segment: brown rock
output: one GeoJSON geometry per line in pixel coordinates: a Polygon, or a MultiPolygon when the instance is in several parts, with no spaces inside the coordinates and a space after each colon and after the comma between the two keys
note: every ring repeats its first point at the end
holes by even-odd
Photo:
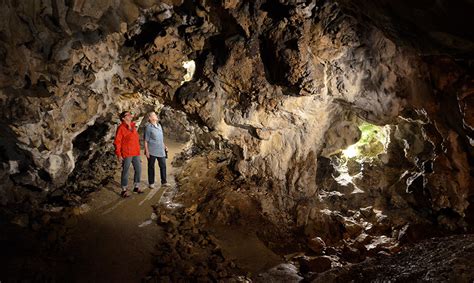
{"type": "Polygon", "coordinates": [[[359,262],[365,259],[365,249],[362,251],[353,246],[348,245],[344,245],[344,246],[341,251],[341,258],[344,259],[344,260],[352,263],[359,262]]]}
{"type": "Polygon", "coordinates": [[[269,140],[271,135],[271,132],[267,130],[261,129],[256,129],[256,133],[259,138],[263,140],[269,140]]]}
{"type": "Polygon", "coordinates": [[[330,269],[331,269],[332,264],[332,260],[330,257],[326,256],[318,256],[320,257],[308,258],[300,259],[300,263],[302,271],[305,272],[312,272],[321,273],[330,269]]]}
{"type": "Polygon", "coordinates": [[[432,226],[427,223],[422,223],[414,224],[416,223],[412,224],[407,224],[401,229],[400,230],[398,237],[399,242],[404,244],[409,243],[415,243],[423,239],[424,239],[435,236],[436,235],[436,231],[435,230],[432,226]]]}
{"type": "Polygon", "coordinates": [[[315,238],[311,238],[308,242],[308,245],[311,250],[318,254],[321,254],[324,250],[326,247],[326,245],[324,241],[319,237],[313,237],[315,238]]]}

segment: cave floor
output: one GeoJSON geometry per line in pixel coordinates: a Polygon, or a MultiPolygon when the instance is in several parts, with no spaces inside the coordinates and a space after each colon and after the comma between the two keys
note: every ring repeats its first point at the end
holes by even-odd
{"type": "MultiPolygon", "coordinates": [[[[13,280],[22,279],[37,281],[80,282],[139,282],[153,269],[153,256],[156,245],[160,240],[162,233],[160,227],[153,221],[156,217],[151,206],[159,202],[166,188],[161,186],[150,190],[147,185],[147,169],[146,158],[142,153],[142,188],[146,188],[143,194],[133,194],[128,198],[124,199],[120,197],[120,172],[117,171],[114,181],[108,184],[101,190],[91,194],[88,202],[74,209],[74,215],[68,218],[65,227],[55,227],[59,230],[66,228],[66,232],[49,233],[47,239],[20,231],[10,231],[21,241],[10,247],[9,251],[3,254],[4,278],[13,280]],[[44,241],[55,242],[54,247],[40,242],[44,241]],[[58,239],[54,239],[57,235],[61,235],[58,239]]],[[[170,165],[173,158],[182,148],[182,144],[167,142],[169,150],[169,156],[167,163],[169,188],[175,187],[174,168],[170,165]]],[[[159,184],[159,169],[156,164],[156,174],[159,184]]],[[[129,178],[134,177],[132,171],[129,178]]],[[[129,186],[134,182],[130,179],[129,186]]]]}
{"type": "MultiPolygon", "coordinates": [[[[157,246],[163,239],[163,230],[156,222],[157,215],[153,211],[152,206],[162,202],[169,206],[180,205],[173,203],[173,196],[177,190],[174,176],[179,168],[171,167],[171,162],[185,145],[168,141],[169,156],[167,163],[169,187],[148,188],[146,158],[142,153],[142,170],[141,183],[146,192],[142,194],[133,193],[129,198],[124,199],[120,197],[120,172],[118,168],[113,181],[100,190],[92,193],[83,205],[73,208],[71,214],[64,215],[65,221],[54,225],[44,227],[47,232],[32,232],[27,229],[9,225],[2,243],[0,282],[20,281],[75,282],[141,282],[154,268],[157,246]]],[[[240,268],[251,274],[257,274],[282,263],[282,258],[266,247],[252,229],[212,226],[212,230],[226,257],[233,258],[240,268]]],[[[156,182],[159,183],[159,166],[155,167],[156,182]]],[[[133,172],[131,168],[129,186],[133,183],[133,172]]]]}

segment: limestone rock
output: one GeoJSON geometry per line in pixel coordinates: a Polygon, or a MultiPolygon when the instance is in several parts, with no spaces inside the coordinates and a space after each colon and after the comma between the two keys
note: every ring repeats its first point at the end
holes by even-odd
{"type": "Polygon", "coordinates": [[[161,110],[159,115],[160,119],[160,123],[163,127],[165,132],[166,137],[179,142],[184,143],[190,141],[194,133],[194,128],[188,120],[186,114],[183,112],[174,110],[168,107],[166,107],[161,110]]]}

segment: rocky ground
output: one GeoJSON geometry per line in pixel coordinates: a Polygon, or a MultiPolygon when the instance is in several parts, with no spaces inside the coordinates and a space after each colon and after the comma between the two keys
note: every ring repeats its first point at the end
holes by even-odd
{"type": "MultiPolygon", "coordinates": [[[[327,243],[319,237],[306,242],[303,237],[291,233],[283,227],[275,227],[258,214],[255,199],[245,199],[245,188],[239,188],[239,180],[230,180],[233,175],[228,169],[228,155],[225,151],[218,154],[200,155],[193,163],[183,163],[178,157],[174,164],[183,164],[176,173],[177,182],[167,190],[148,191],[144,196],[135,195],[127,200],[119,199],[116,180],[105,189],[92,194],[89,202],[72,210],[76,214],[65,222],[49,225],[61,229],[35,238],[21,229],[7,230],[1,241],[5,251],[2,255],[2,278],[8,282],[22,273],[22,279],[41,280],[65,280],[75,282],[86,280],[109,281],[183,282],[190,280],[233,282],[348,282],[413,281],[443,282],[447,281],[470,282],[474,279],[470,258],[473,254],[474,237],[467,235],[435,238],[416,244],[401,244],[384,236],[377,237],[366,235],[355,242],[327,243]],[[218,194],[223,194],[223,203],[214,203],[218,194]],[[192,176],[199,177],[201,184],[194,184],[192,176]],[[198,191],[201,186],[215,190],[198,191]],[[7,236],[17,232],[17,239],[7,236]],[[154,214],[150,208],[151,203],[154,208],[154,214]]],[[[402,242],[417,241],[423,227],[405,230],[402,242]]],[[[174,156],[174,147],[169,145],[174,156]]]]}
{"type": "MultiPolygon", "coordinates": [[[[452,239],[442,237],[451,232],[441,230],[435,231],[429,223],[406,225],[399,231],[395,230],[387,237],[390,220],[381,211],[377,212],[370,207],[360,209],[357,216],[338,211],[337,218],[332,219],[334,227],[325,226],[326,221],[322,222],[320,229],[328,229],[318,237],[309,238],[303,233],[296,233],[287,226],[276,226],[263,216],[259,193],[256,189],[252,194],[246,194],[246,184],[239,181],[227,167],[230,161],[228,153],[224,151],[217,154],[205,154],[193,157],[195,161],[186,163],[177,174],[177,182],[179,190],[172,195],[170,201],[154,206],[158,216],[158,224],[164,228],[165,236],[155,260],[155,269],[147,280],[162,282],[186,281],[195,278],[204,281],[233,280],[239,282],[251,281],[262,282],[294,282],[318,280],[320,274],[332,269],[347,270],[347,276],[351,279],[354,264],[361,262],[361,266],[376,264],[385,257],[392,255],[393,261],[403,269],[411,265],[397,255],[402,250],[414,257],[416,253],[419,258],[430,257],[419,250],[427,247],[405,250],[421,240],[434,235],[441,237],[439,243],[449,244],[452,239]],[[358,227],[361,220],[371,224],[365,227],[358,227]],[[333,235],[341,235],[339,239],[333,235]]],[[[354,204],[362,201],[360,192],[352,194],[353,186],[349,191],[348,197],[360,199],[351,201],[354,204]]],[[[461,238],[453,246],[469,245],[472,237],[461,238]]],[[[328,282],[345,282],[344,277],[339,281],[339,275],[335,275],[328,282]]],[[[441,254],[448,250],[440,244],[434,248],[441,254]]],[[[361,278],[371,279],[372,274],[364,273],[361,278]]],[[[332,201],[335,207],[341,205],[337,199],[332,201]]],[[[472,265],[463,260],[460,265],[467,264],[465,269],[472,265]]],[[[438,264],[425,269],[435,269],[438,264]]],[[[423,266],[418,266],[419,270],[425,270],[423,266]]],[[[395,273],[386,272],[387,276],[395,273]]],[[[467,255],[462,254],[460,260],[467,255]]]]}
{"type": "MultiPolygon", "coordinates": [[[[70,212],[63,208],[61,221],[39,227],[37,232],[17,226],[4,225],[0,244],[3,252],[0,256],[1,266],[0,281],[5,282],[29,281],[82,282],[140,282],[153,268],[153,259],[156,255],[156,245],[163,238],[163,232],[156,224],[157,215],[153,213],[152,205],[158,203],[167,188],[163,187],[151,190],[147,188],[146,158],[142,155],[142,186],[147,189],[143,195],[133,194],[130,198],[124,199],[119,196],[120,188],[120,171],[118,167],[114,180],[99,191],[92,193],[84,204],[73,208],[70,212]]],[[[182,144],[169,142],[168,174],[171,187],[175,186],[173,168],[170,160],[182,149],[182,144]]],[[[43,217],[48,217],[46,213],[43,217]]]]}
{"type": "Polygon", "coordinates": [[[471,234],[467,235],[459,235],[440,238],[434,238],[423,241],[414,246],[407,247],[395,255],[390,255],[382,254],[358,264],[337,268],[318,275],[311,279],[311,282],[423,282],[473,282],[474,278],[474,264],[472,261],[474,254],[474,235],[471,234]]]}

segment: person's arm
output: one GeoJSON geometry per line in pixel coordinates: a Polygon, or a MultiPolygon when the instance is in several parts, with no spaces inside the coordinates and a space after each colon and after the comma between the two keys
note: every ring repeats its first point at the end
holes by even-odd
{"type": "Polygon", "coordinates": [[[150,158],[150,156],[148,148],[148,143],[145,139],[144,146],[145,144],[145,154],[147,158],[150,158]]]}
{"type": "Polygon", "coordinates": [[[163,144],[165,151],[168,151],[168,149],[165,143],[164,142],[164,133],[163,128],[160,122],[161,132],[162,130],[162,136],[163,144]]]}
{"type": "Polygon", "coordinates": [[[117,131],[114,142],[115,149],[115,153],[120,163],[121,161],[122,163],[123,158],[121,155],[121,148],[123,135],[123,131],[121,131],[121,127],[119,125],[119,127],[117,130],[117,131]]]}
{"type": "Polygon", "coordinates": [[[150,157],[148,145],[149,135],[148,131],[148,127],[145,128],[144,139],[144,148],[145,156],[149,159],[150,157]]]}

